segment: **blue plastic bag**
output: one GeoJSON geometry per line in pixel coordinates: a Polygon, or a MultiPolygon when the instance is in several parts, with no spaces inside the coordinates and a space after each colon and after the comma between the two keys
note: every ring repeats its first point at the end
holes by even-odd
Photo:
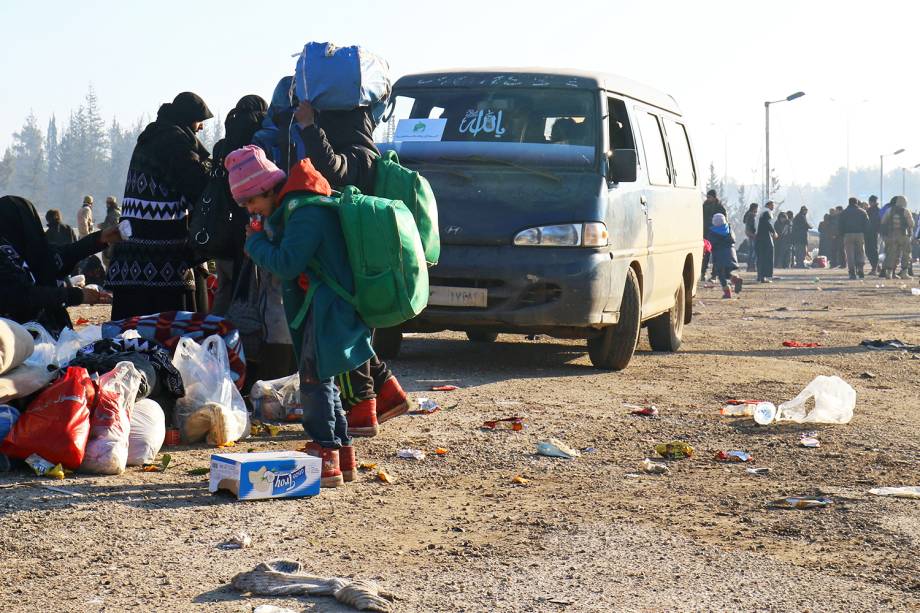
{"type": "Polygon", "coordinates": [[[360,106],[371,106],[375,121],[379,121],[385,109],[391,90],[388,63],[380,57],[359,46],[337,47],[330,43],[311,42],[306,44],[298,59],[295,74],[295,86],[297,97],[301,100],[308,100],[316,110],[350,110],[360,106]]]}
{"type": "Polygon", "coordinates": [[[19,410],[7,405],[0,405],[0,442],[4,439],[18,419],[20,415],[19,410]]]}

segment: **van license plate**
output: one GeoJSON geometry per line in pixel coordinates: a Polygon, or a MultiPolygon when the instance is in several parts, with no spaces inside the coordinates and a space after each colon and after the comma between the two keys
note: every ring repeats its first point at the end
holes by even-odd
{"type": "Polygon", "coordinates": [[[432,306],[465,307],[487,308],[488,304],[487,300],[488,296],[488,289],[458,287],[436,286],[431,286],[428,304],[432,306]]]}

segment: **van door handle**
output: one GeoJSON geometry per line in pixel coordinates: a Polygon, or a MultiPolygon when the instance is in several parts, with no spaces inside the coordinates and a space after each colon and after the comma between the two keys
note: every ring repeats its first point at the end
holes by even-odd
{"type": "Polygon", "coordinates": [[[648,205],[647,204],[647,198],[643,195],[641,195],[640,198],[640,204],[644,206],[648,205]]]}

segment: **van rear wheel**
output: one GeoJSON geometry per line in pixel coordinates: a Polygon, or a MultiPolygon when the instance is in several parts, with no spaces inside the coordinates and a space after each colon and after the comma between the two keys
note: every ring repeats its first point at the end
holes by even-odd
{"type": "Polygon", "coordinates": [[[496,341],[498,337],[498,332],[491,332],[487,330],[469,330],[465,332],[469,341],[480,343],[491,343],[496,341]]]}
{"type": "Polygon", "coordinates": [[[630,361],[635,351],[641,326],[641,293],[635,270],[628,268],[626,282],[620,307],[619,320],[617,324],[607,328],[598,336],[588,339],[587,345],[590,359],[593,365],[598,368],[618,371],[624,369],[630,361]]]}
{"type": "Polygon", "coordinates": [[[674,297],[674,305],[666,312],[654,318],[648,322],[648,335],[650,345],[653,351],[666,352],[676,352],[681,345],[685,319],[686,299],[686,289],[682,280],[674,297]]]}
{"type": "Polygon", "coordinates": [[[387,360],[396,358],[399,354],[403,336],[401,332],[398,328],[388,328],[384,329],[375,329],[373,337],[373,347],[376,354],[382,359],[387,360]]]}

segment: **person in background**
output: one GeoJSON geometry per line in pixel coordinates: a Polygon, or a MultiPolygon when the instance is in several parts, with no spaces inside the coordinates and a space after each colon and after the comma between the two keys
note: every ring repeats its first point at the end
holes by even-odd
{"type": "Polygon", "coordinates": [[[745,235],[749,244],[749,255],[747,261],[747,271],[752,272],[756,270],[756,249],[755,245],[756,233],[757,214],[759,206],[757,203],[751,203],[748,210],[743,217],[743,221],[745,225],[745,235]]]}
{"type": "Polygon", "coordinates": [[[806,268],[806,261],[808,242],[808,231],[813,228],[808,221],[807,216],[808,210],[806,206],[802,206],[799,211],[792,220],[791,242],[793,247],[794,267],[803,269],[806,268]]]}
{"type": "Polygon", "coordinates": [[[772,283],[774,259],[776,232],[774,228],[772,215],[775,205],[773,201],[768,201],[763,211],[758,215],[755,236],[755,247],[757,255],[757,278],[760,283],[772,283]]]}
{"type": "Polygon", "coordinates": [[[840,227],[845,249],[845,257],[848,267],[849,278],[852,280],[864,278],[864,272],[865,256],[864,251],[865,235],[869,222],[868,214],[859,205],[858,199],[850,196],[847,208],[840,214],[840,227]]]}
{"type": "Polygon", "coordinates": [[[160,106],[155,121],[147,125],[139,136],[130,161],[123,201],[122,218],[130,223],[131,236],[114,247],[105,287],[113,289],[112,320],[139,315],[178,310],[188,311],[207,310],[207,304],[197,305],[191,251],[188,245],[188,208],[197,201],[207,182],[210,169],[210,154],[195,135],[203,129],[203,122],[213,116],[204,101],[194,93],[182,92],[173,101],[160,106]]]}
{"type": "MultiPolygon", "coordinates": [[[[717,214],[727,215],[726,210],[719,200],[715,190],[709,190],[702,205],[703,213],[703,237],[707,238],[713,223],[713,217],[717,214]]],[[[706,272],[709,266],[711,255],[708,253],[704,253],[702,262],[701,281],[705,281],[706,272]]]]}
{"type": "Polygon", "coordinates": [[[69,274],[78,262],[103,249],[106,245],[118,242],[121,238],[116,228],[94,232],[73,243],[58,245],[49,243],[43,230],[39,216],[31,202],[18,196],[5,196],[0,199],[0,284],[4,291],[0,292],[0,316],[22,323],[37,321],[56,337],[66,327],[73,327],[67,310],[68,306],[105,303],[109,300],[108,294],[92,288],[75,288],[70,285],[69,274]]]}
{"type": "Polygon", "coordinates": [[[834,216],[835,222],[833,226],[836,233],[836,238],[834,242],[835,251],[835,255],[837,263],[837,267],[842,269],[847,267],[846,254],[844,247],[843,235],[840,226],[843,210],[844,210],[842,206],[838,206],[833,210],[835,211],[834,216]]]}
{"type": "Polygon", "coordinates": [[[787,217],[785,211],[781,211],[776,216],[774,228],[778,237],[775,243],[774,264],[774,268],[784,268],[784,255],[789,238],[791,234],[791,228],[787,217]]]}
{"type": "Polygon", "coordinates": [[[67,245],[76,242],[76,235],[72,227],[62,223],[62,217],[60,211],[55,209],[50,209],[45,216],[47,227],[45,234],[47,240],[50,245],[59,246],[67,245]]]}
{"type": "MultiPolygon", "coordinates": [[[[115,196],[108,196],[106,200],[106,215],[102,223],[99,224],[99,229],[104,230],[114,227],[117,227],[120,221],[121,212],[121,208],[115,196]]],[[[101,257],[106,269],[108,268],[111,258],[111,248],[107,248],[102,252],[101,257]]]]}
{"type": "Polygon", "coordinates": [[[262,231],[249,230],[245,248],[252,260],[284,281],[284,306],[297,353],[300,378],[300,397],[303,408],[303,426],[311,441],[306,447],[307,452],[322,459],[321,487],[334,487],[355,479],[356,463],[354,449],[339,393],[333,380],[336,375],[356,368],[372,358],[371,333],[352,305],[340,297],[309,268],[313,258],[321,263],[324,273],[339,283],[349,292],[354,292],[353,277],[337,212],[329,206],[306,203],[287,212],[290,198],[329,198],[331,186],[313,167],[309,159],[301,160],[291,171],[285,183],[285,173],[269,161],[261,149],[251,144],[228,154],[225,160],[234,199],[254,215],[261,215],[265,220],[262,231]]]}
{"type": "Polygon", "coordinates": [[[733,283],[736,294],[742,291],[742,278],[735,273],[739,268],[734,246],[735,236],[727,222],[725,214],[718,213],[713,216],[707,237],[712,247],[712,258],[713,270],[720,282],[723,292],[723,299],[732,299],[732,290],[729,285],[729,281],[733,283]]]}
{"type": "Polygon", "coordinates": [[[868,223],[864,238],[865,242],[865,250],[867,259],[871,267],[870,274],[879,274],[879,245],[878,241],[879,237],[881,219],[881,215],[877,196],[871,195],[868,200],[868,209],[867,207],[868,223]]]}
{"type": "MultiPolygon", "coordinates": [[[[904,253],[910,249],[910,238],[913,234],[914,224],[913,216],[907,209],[907,202],[905,196],[895,196],[892,200],[888,209],[883,216],[880,227],[885,243],[884,278],[894,278],[898,264],[901,263],[904,253]]],[[[909,278],[909,272],[903,265],[899,278],[909,278]]]]}
{"type": "MultiPolygon", "coordinates": [[[[308,102],[301,101],[294,115],[306,153],[316,168],[334,188],[340,189],[351,184],[366,194],[374,194],[374,163],[379,154],[373,140],[374,120],[370,107],[360,107],[347,111],[330,111],[316,112],[308,102]]],[[[347,404],[351,407],[348,413],[349,431],[356,436],[375,436],[379,425],[408,411],[408,396],[386,364],[374,355],[367,363],[339,377],[338,386],[347,404]]]]}
{"type": "Polygon", "coordinates": [[[96,230],[93,216],[93,207],[94,201],[92,196],[86,195],[81,206],[77,213],[77,235],[80,240],[96,230]]]}

